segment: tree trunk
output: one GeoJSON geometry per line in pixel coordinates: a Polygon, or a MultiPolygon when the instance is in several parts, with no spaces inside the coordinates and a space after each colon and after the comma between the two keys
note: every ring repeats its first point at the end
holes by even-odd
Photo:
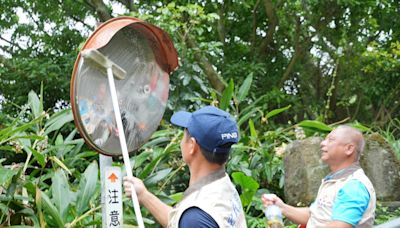
{"type": "Polygon", "coordinates": [[[223,3],[221,3],[221,7],[218,10],[219,19],[217,23],[218,35],[219,39],[222,44],[225,44],[225,38],[226,34],[225,29],[225,16],[224,18],[225,10],[225,4],[223,3]]]}
{"type": "Polygon", "coordinates": [[[100,21],[103,22],[108,20],[112,18],[111,13],[110,11],[102,0],[86,0],[86,3],[92,7],[92,8],[96,13],[100,21]]]}
{"type": "Polygon", "coordinates": [[[190,48],[194,50],[194,56],[196,60],[204,72],[212,87],[219,92],[221,92],[224,90],[226,83],[218,73],[214,70],[213,66],[206,57],[205,57],[196,43],[188,34],[185,38],[186,43],[188,48],[190,48]]]}
{"type": "Polygon", "coordinates": [[[256,35],[257,23],[257,9],[260,3],[260,0],[257,0],[257,1],[254,7],[253,6],[252,16],[253,14],[252,29],[252,36],[251,40],[252,44],[251,46],[253,51],[256,50],[256,41],[257,33],[256,35]]]}
{"type": "Polygon", "coordinates": [[[267,54],[269,48],[271,48],[271,44],[273,43],[273,36],[275,32],[278,25],[278,19],[276,15],[274,6],[272,2],[272,0],[264,0],[264,3],[266,14],[267,15],[269,24],[268,25],[268,29],[267,34],[265,38],[260,46],[260,54],[265,55],[267,54]]]}

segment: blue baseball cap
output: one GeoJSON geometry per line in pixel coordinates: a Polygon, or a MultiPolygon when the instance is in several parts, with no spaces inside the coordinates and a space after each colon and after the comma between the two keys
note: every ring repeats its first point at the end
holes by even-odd
{"type": "Polygon", "coordinates": [[[221,146],[228,143],[237,143],[239,139],[239,133],[236,122],[230,115],[230,114],[213,106],[206,106],[192,113],[184,111],[180,111],[173,114],[170,121],[175,125],[186,128],[191,136],[194,137],[199,145],[206,150],[213,153],[226,153],[230,151],[230,147],[226,148],[221,146]]]}

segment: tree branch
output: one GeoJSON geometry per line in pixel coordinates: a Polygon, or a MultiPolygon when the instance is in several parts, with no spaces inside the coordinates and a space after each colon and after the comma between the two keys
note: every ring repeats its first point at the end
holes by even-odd
{"type": "Polygon", "coordinates": [[[256,45],[256,37],[257,21],[257,9],[260,3],[260,0],[257,0],[257,1],[253,8],[252,12],[253,16],[252,27],[252,45],[251,45],[253,50],[255,49],[256,45]]]}
{"type": "MultiPolygon", "coordinates": [[[[16,43],[8,40],[0,36],[0,40],[2,40],[11,45],[14,47],[18,48],[20,50],[25,50],[23,49],[16,43]]],[[[4,50],[3,47],[2,50],[4,50]]]]}
{"type": "Polygon", "coordinates": [[[286,69],[281,79],[280,85],[283,85],[286,80],[288,80],[289,76],[293,69],[298,58],[301,54],[300,36],[300,20],[301,19],[297,18],[296,23],[295,41],[295,50],[289,64],[286,69]]]}
{"type": "Polygon", "coordinates": [[[88,2],[91,0],[83,0],[84,3],[93,11],[95,11],[95,7],[90,3],[92,2],[88,2]]]}
{"type": "Polygon", "coordinates": [[[225,44],[225,34],[226,36],[225,29],[224,17],[225,9],[225,5],[222,1],[221,6],[218,10],[219,19],[218,22],[217,26],[218,36],[220,40],[221,43],[222,41],[222,44],[225,44]]]}
{"type": "Polygon", "coordinates": [[[73,15],[69,15],[71,18],[77,22],[78,22],[82,23],[85,27],[91,30],[94,28],[88,24],[84,22],[85,21],[73,15]]]}
{"type": "Polygon", "coordinates": [[[387,115],[388,117],[384,123],[385,125],[386,123],[388,118],[390,118],[395,112],[400,105],[400,102],[395,102],[397,103],[390,102],[390,99],[388,98],[392,98],[395,100],[397,99],[394,97],[399,97],[400,86],[400,82],[389,94],[388,92],[388,96],[384,99],[382,103],[384,106],[388,106],[387,115]]]}
{"type": "MultiPolygon", "coordinates": [[[[341,57],[339,56],[338,55],[336,76],[334,80],[334,87],[332,91],[332,95],[330,98],[331,100],[329,109],[336,115],[337,103],[338,97],[338,93],[339,87],[338,87],[342,70],[342,65],[345,64],[341,57]]],[[[335,19],[335,24],[338,26],[334,29],[338,32],[340,31],[340,24],[338,21],[338,19],[335,19]]],[[[343,51],[344,55],[348,55],[349,53],[350,52],[346,49],[343,51]]]]}
{"type": "MultiPolygon", "coordinates": [[[[91,30],[94,29],[90,25],[86,23],[80,18],[74,15],[68,7],[63,8],[64,11],[66,15],[67,15],[73,19],[74,21],[82,23],[85,27],[91,30]]],[[[84,4],[88,5],[93,11],[94,9],[90,4],[89,6],[88,2],[84,1],[84,4]]],[[[63,6],[63,1],[61,0],[58,1],[58,2],[61,8],[62,4],[63,6]]]]}
{"type": "Polygon", "coordinates": [[[133,6],[133,1],[131,0],[116,0],[125,6],[130,12],[135,12],[136,10],[133,6]]]}
{"type": "Polygon", "coordinates": [[[353,114],[351,119],[354,120],[358,119],[357,118],[357,116],[359,112],[362,101],[363,95],[360,91],[357,95],[358,99],[356,100],[358,100],[356,108],[353,114]]]}
{"type": "Polygon", "coordinates": [[[199,65],[202,69],[205,74],[211,85],[216,91],[221,92],[223,91],[226,85],[226,84],[220,75],[214,70],[213,66],[209,61],[203,54],[195,41],[187,34],[186,36],[182,36],[185,40],[187,47],[193,50],[194,50],[194,56],[199,65]]]}
{"type": "Polygon", "coordinates": [[[108,8],[102,0],[85,0],[86,3],[96,12],[99,19],[102,22],[106,21],[112,18],[110,10],[108,8]]]}
{"type": "Polygon", "coordinates": [[[260,46],[260,54],[264,54],[263,55],[267,54],[268,49],[271,48],[271,44],[273,43],[273,37],[275,32],[278,25],[278,19],[276,15],[274,6],[272,2],[272,0],[264,0],[264,5],[269,24],[268,25],[268,29],[267,34],[265,38],[260,46]]]}
{"type": "Polygon", "coordinates": [[[336,105],[337,87],[339,80],[339,74],[341,65],[340,62],[340,57],[336,60],[336,64],[335,69],[332,76],[332,81],[327,93],[327,103],[325,107],[325,112],[324,117],[325,121],[332,119],[331,116],[332,113],[335,113],[336,109],[336,105]]]}

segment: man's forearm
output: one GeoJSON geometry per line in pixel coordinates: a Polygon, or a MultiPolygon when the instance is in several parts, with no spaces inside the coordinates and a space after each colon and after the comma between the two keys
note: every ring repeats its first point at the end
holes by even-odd
{"type": "Polygon", "coordinates": [[[285,204],[281,207],[283,215],[287,218],[293,222],[297,224],[306,224],[308,221],[310,217],[310,211],[308,207],[294,207],[287,204],[285,204]]]}
{"type": "Polygon", "coordinates": [[[150,192],[146,191],[142,197],[141,195],[141,198],[140,203],[146,208],[150,211],[150,212],[160,224],[164,227],[166,227],[168,223],[168,217],[169,213],[172,209],[173,208],[164,203],[154,195],[150,192]]]}

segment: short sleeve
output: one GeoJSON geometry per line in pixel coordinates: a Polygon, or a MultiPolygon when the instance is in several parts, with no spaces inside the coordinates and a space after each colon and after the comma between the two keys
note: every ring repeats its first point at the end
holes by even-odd
{"type": "Polygon", "coordinates": [[[353,227],[357,226],[369,204],[370,196],[368,191],[364,184],[363,184],[358,180],[351,180],[343,186],[339,191],[335,200],[333,207],[332,216],[332,220],[340,221],[345,222],[353,226],[353,227]]]}
{"type": "Polygon", "coordinates": [[[197,207],[191,207],[187,209],[186,209],[182,215],[179,221],[179,227],[182,228],[191,228],[195,227],[204,228],[217,228],[219,227],[215,220],[207,213],[199,208],[197,207]]]}

